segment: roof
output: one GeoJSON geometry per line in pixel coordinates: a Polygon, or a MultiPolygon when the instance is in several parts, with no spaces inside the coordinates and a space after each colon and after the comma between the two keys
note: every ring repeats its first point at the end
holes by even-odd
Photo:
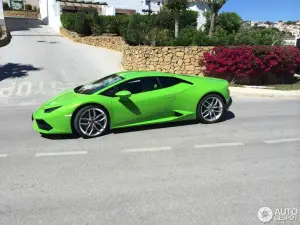
{"type": "Polygon", "coordinates": [[[95,7],[105,5],[107,5],[107,3],[100,0],[57,0],[55,1],[60,2],[60,5],[63,6],[80,7],[95,7]]]}
{"type": "Polygon", "coordinates": [[[165,72],[149,71],[124,71],[122,72],[116,73],[116,74],[121,76],[125,78],[126,79],[130,79],[138,77],[156,76],[174,76],[174,74],[165,72]]]}

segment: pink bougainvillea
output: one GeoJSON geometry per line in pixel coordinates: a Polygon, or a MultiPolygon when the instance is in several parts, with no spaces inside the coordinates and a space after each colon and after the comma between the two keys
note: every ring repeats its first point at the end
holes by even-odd
{"type": "Polygon", "coordinates": [[[260,46],[240,46],[231,48],[227,47],[215,47],[212,51],[204,53],[204,61],[206,69],[205,71],[208,75],[212,74],[216,74],[221,77],[225,74],[231,74],[235,78],[242,78],[260,76],[267,74],[275,74],[279,76],[292,76],[295,74],[296,70],[300,68],[300,51],[295,47],[260,46]]]}

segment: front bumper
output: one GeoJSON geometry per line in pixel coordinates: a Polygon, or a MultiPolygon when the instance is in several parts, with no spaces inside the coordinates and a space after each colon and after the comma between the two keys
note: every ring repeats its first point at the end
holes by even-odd
{"type": "Polygon", "coordinates": [[[230,97],[226,103],[225,108],[225,110],[228,110],[232,104],[233,101],[231,97],[230,97]]]}
{"type": "Polygon", "coordinates": [[[71,122],[71,116],[69,115],[60,114],[56,113],[43,113],[42,110],[41,111],[35,112],[32,116],[33,126],[34,130],[40,133],[47,134],[70,134],[72,133],[71,122]]]}

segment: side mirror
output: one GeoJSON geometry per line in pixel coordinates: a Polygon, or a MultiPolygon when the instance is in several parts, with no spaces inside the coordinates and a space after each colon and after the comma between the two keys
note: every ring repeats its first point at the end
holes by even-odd
{"type": "Polygon", "coordinates": [[[131,96],[131,92],[130,91],[122,90],[124,91],[120,91],[115,94],[115,96],[122,98],[129,98],[131,96]]]}

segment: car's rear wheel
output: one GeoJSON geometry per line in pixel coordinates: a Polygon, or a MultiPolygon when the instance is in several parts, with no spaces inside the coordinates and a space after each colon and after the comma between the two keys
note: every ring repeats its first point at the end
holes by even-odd
{"type": "Polygon", "coordinates": [[[84,107],[77,112],[74,119],[74,123],[73,126],[77,134],[78,134],[82,137],[87,138],[97,137],[102,135],[103,134],[108,130],[109,126],[109,120],[108,113],[102,108],[98,106],[94,105],[91,105],[84,107]]]}
{"type": "Polygon", "coordinates": [[[222,97],[216,94],[209,94],[204,97],[199,103],[197,109],[197,117],[198,121],[202,122],[207,124],[216,123],[222,120],[224,113],[225,109],[224,104],[222,97]]]}

